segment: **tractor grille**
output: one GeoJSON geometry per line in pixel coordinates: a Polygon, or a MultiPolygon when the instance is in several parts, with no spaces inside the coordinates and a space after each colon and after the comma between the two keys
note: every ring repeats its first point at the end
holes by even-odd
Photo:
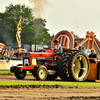
{"type": "Polygon", "coordinates": [[[29,66],[30,64],[30,53],[24,53],[22,54],[23,60],[23,65],[25,66],[29,66]]]}

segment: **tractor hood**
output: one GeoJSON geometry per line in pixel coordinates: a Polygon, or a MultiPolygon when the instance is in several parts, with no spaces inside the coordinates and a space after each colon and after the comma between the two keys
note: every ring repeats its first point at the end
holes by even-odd
{"type": "Polygon", "coordinates": [[[53,53],[41,52],[31,52],[30,55],[32,57],[54,57],[54,54],[53,53]]]}

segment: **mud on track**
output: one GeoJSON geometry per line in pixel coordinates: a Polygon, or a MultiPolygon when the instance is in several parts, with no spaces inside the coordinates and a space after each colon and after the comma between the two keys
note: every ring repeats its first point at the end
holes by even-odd
{"type": "MultiPolygon", "coordinates": [[[[24,100],[22,99],[27,100],[91,100],[89,99],[94,100],[100,100],[100,87],[83,87],[85,88],[81,87],[67,87],[56,85],[51,86],[47,85],[42,85],[44,86],[38,85],[14,85],[16,86],[10,85],[12,86],[7,85],[5,86],[0,86],[0,100],[24,100]]],[[[13,80],[20,81],[16,79],[14,75],[0,75],[0,81],[11,81],[13,80]]],[[[22,81],[38,81],[32,76],[26,76],[26,78],[22,81]]]]}

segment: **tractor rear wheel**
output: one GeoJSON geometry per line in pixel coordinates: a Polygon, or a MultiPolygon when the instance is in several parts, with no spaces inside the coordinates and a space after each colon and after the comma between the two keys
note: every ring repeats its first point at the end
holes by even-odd
{"type": "Polygon", "coordinates": [[[88,75],[89,71],[89,61],[87,56],[82,52],[79,52],[73,55],[72,56],[69,62],[68,69],[70,79],[76,81],[85,81],[88,75]]]}
{"type": "Polygon", "coordinates": [[[26,71],[21,71],[23,72],[16,70],[15,73],[16,78],[19,79],[24,79],[26,75],[26,71]]]}
{"type": "Polygon", "coordinates": [[[37,67],[35,74],[36,72],[36,79],[39,80],[43,81],[46,80],[46,79],[48,75],[48,71],[46,67],[42,65],[38,66],[40,67],[37,67]]]}
{"type": "Polygon", "coordinates": [[[64,81],[68,80],[68,73],[65,73],[69,71],[67,71],[68,69],[68,63],[71,56],[71,52],[64,52],[59,59],[58,66],[57,65],[58,69],[57,72],[59,77],[64,81]]]}
{"type": "Polygon", "coordinates": [[[58,65],[58,73],[61,79],[64,80],[78,81],[82,81],[86,80],[87,77],[89,72],[89,61],[86,55],[82,52],[77,52],[71,53],[71,51],[67,53],[65,53],[64,52],[63,57],[61,57],[59,62],[58,65]]]}

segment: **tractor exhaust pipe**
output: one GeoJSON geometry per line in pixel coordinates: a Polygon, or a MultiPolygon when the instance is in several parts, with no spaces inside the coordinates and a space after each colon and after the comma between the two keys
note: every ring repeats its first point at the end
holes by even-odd
{"type": "Polygon", "coordinates": [[[36,51],[36,37],[35,39],[35,53],[36,51]]]}

